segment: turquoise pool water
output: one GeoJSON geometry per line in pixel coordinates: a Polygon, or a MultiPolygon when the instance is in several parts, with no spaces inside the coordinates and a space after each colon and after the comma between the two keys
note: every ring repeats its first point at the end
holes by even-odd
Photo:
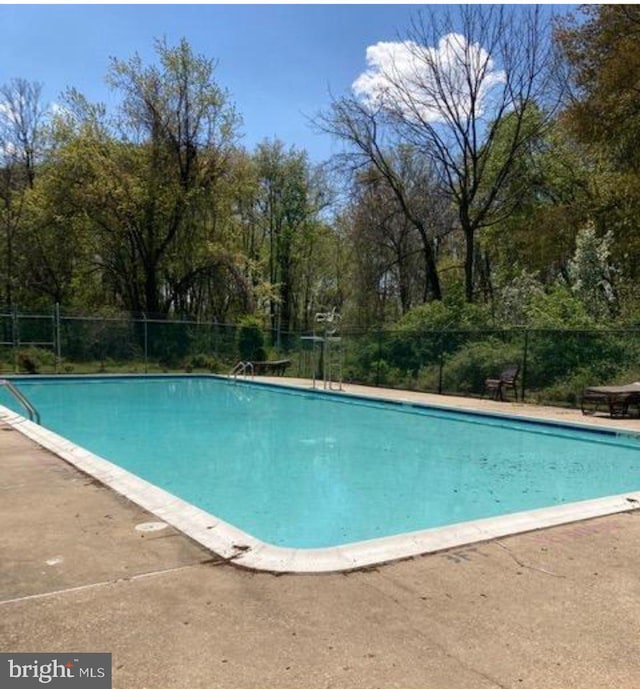
{"type": "MultiPolygon", "coordinates": [[[[640,489],[640,441],[630,437],[475,415],[274,388],[204,377],[176,378],[72,379],[21,379],[18,384],[40,412],[44,426],[262,540],[280,546],[315,549],[640,489]]],[[[20,411],[3,389],[0,403],[20,411]]]]}

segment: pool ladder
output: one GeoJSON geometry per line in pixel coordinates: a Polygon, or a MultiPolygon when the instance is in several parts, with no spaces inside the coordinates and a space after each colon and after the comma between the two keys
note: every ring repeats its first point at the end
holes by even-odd
{"type": "Polygon", "coordinates": [[[10,381],[6,379],[0,379],[0,385],[4,386],[17,401],[24,407],[28,414],[30,420],[40,425],[40,415],[34,406],[22,392],[10,381]]]}
{"type": "Polygon", "coordinates": [[[254,366],[252,362],[246,361],[239,361],[231,370],[229,373],[229,377],[233,377],[235,381],[239,375],[243,375],[246,378],[250,372],[250,374],[253,379],[254,375],[254,366]]]}

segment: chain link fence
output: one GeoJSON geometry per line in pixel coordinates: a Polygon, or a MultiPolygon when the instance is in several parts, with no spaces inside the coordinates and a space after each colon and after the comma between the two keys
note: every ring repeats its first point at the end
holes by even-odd
{"type": "MultiPolygon", "coordinates": [[[[599,384],[626,383],[640,379],[640,330],[599,330],[595,331],[504,329],[473,331],[415,331],[397,330],[357,331],[341,328],[339,345],[333,348],[334,357],[339,357],[343,382],[477,397],[484,394],[484,381],[512,364],[519,364],[518,397],[530,402],[578,406],[584,387],[599,384]]],[[[77,374],[86,373],[228,372],[239,359],[238,325],[120,316],[112,318],[63,314],[56,308],[51,314],[0,313],[0,368],[3,373],[77,374]]],[[[269,359],[289,359],[286,375],[309,378],[319,375],[318,351],[308,333],[264,331],[264,348],[269,359]]]]}
{"type": "Polygon", "coordinates": [[[578,406],[585,387],[601,384],[625,383],[640,380],[640,331],[635,329],[586,331],[566,330],[532,330],[519,328],[474,331],[409,332],[404,331],[352,334],[345,338],[345,378],[372,385],[467,396],[482,396],[485,392],[485,379],[496,376],[510,365],[519,365],[520,371],[517,386],[518,398],[530,402],[578,406]]]}

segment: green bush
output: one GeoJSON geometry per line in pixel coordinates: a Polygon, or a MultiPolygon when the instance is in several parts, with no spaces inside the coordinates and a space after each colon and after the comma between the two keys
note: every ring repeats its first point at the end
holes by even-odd
{"type": "Polygon", "coordinates": [[[366,376],[367,380],[365,382],[382,386],[406,388],[406,374],[401,370],[393,366],[384,359],[371,361],[371,368],[366,376]]]}
{"type": "Polygon", "coordinates": [[[61,346],[66,359],[78,362],[89,362],[109,359],[121,361],[143,357],[142,347],[136,342],[143,342],[141,333],[136,334],[133,322],[126,315],[121,317],[100,319],[99,317],[82,319],[63,318],[61,322],[61,346]]]}
{"type": "Polygon", "coordinates": [[[438,362],[442,345],[443,337],[441,331],[419,331],[399,330],[387,334],[382,340],[382,351],[385,358],[394,366],[405,371],[411,376],[416,377],[420,369],[424,366],[438,362]]]}
{"type": "Polygon", "coordinates": [[[192,323],[165,321],[156,321],[147,323],[148,343],[148,355],[150,359],[156,359],[163,367],[171,369],[179,368],[184,359],[189,356],[192,333],[196,325],[192,323]]]}
{"type": "Polygon", "coordinates": [[[468,332],[492,327],[490,314],[486,306],[465,303],[463,292],[454,289],[444,301],[436,301],[423,304],[409,311],[381,340],[381,348],[384,359],[393,367],[405,371],[415,382],[422,368],[438,364],[443,353],[453,353],[468,337],[468,332]]]}
{"type": "Polygon", "coordinates": [[[440,369],[439,365],[432,365],[421,368],[415,381],[415,389],[428,392],[438,392],[440,379],[440,369]]]}
{"type": "Polygon", "coordinates": [[[557,284],[547,291],[535,292],[528,305],[527,312],[527,325],[532,328],[556,329],[561,330],[568,329],[598,329],[598,322],[589,314],[584,305],[565,285],[557,284]]]}
{"type": "Polygon", "coordinates": [[[213,373],[217,372],[221,370],[221,364],[215,356],[200,353],[192,356],[185,364],[185,368],[196,369],[205,369],[213,373]]]}
{"type": "Polygon", "coordinates": [[[527,385],[534,389],[540,389],[551,386],[568,379],[576,372],[588,370],[593,376],[594,380],[589,384],[594,385],[599,381],[610,383],[624,362],[638,361],[637,347],[633,337],[625,337],[617,333],[604,332],[562,331],[531,331],[529,335],[527,374],[527,385]]]}
{"type": "Polygon", "coordinates": [[[409,311],[397,322],[395,329],[417,333],[452,330],[484,329],[494,327],[488,306],[465,302],[463,292],[453,291],[442,301],[435,301],[422,304],[409,311]]]}
{"type": "Polygon", "coordinates": [[[521,343],[515,342],[506,342],[496,337],[489,338],[471,342],[463,346],[454,353],[445,358],[443,369],[443,392],[453,392],[481,394],[484,392],[484,381],[489,377],[497,375],[508,365],[521,363],[522,353],[521,343]]]}
{"type": "Polygon", "coordinates": [[[236,343],[238,355],[241,360],[261,361],[266,360],[267,356],[265,350],[264,335],[259,318],[248,316],[241,319],[238,325],[236,337],[236,343]]]}
{"type": "Polygon", "coordinates": [[[56,360],[54,352],[33,347],[17,351],[17,360],[19,372],[33,374],[38,374],[43,366],[51,368],[55,367],[56,360]]]}
{"type": "Polygon", "coordinates": [[[576,407],[580,405],[583,391],[586,387],[606,382],[599,377],[597,372],[590,368],[583,368],[571,372],[568,376],[541,390],[532,392],[529,397],[539,403],[576,407]]]}

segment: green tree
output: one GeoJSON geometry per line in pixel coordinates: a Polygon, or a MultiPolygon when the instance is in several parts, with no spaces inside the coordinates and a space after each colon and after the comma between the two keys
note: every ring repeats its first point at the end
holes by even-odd
{"type": "MultiPolygon", "coordinates": [[[[537,121],[542,115],[533,108],[524,124],[536,130],[514,163],[504,187],[505,206],[509,198],[509,213],[484,230],[479,238],[478,251],[490,266],[489,293],[495,304],[501,300],[503,290],[509,291],[512,281],[518,281],[522,273],[537,275],[543,284],[552,284],[560,274],[568,281],[568,264],[574,252],[577,232],[594,214],[597,207],[597,196],[600,177],[597,164],[585,149],[572,138],[559,120],[540,133],[537,121]]],[[[499,132],[493,155],[498,158],[503,155],[502,137],[499,132]]],[[[502,125],[504,130],[516,125],[507,117],[502,125]]],[[[507,140],[512,136],[507,131],[507,140]]]]}
{"type": "Polygon", "coordinates": [[[130,140],[137,145],[132,155],[126,153],[119,168],[125,203],[126,238],[141,272],[140,294],[135,294],[132,309],[156,313],[166,313],[189,282],[217,268],[217,263],[204,256],[204,263],[181,265],[179,274],[173,274],[172,268],[176,267],[178,255],[185,246],[193,246],[194,239],[212,220],[205,206],[218,178],[223,174],[239,121],[226,92],[213,80],[214,65],[211,60],[195,54],[185,39],[172,49],[163,40],[156,43],[159,65],[144,66],[138,55],[128,61],[113,60],[107,81],[123,96],[119,123],[130,140]],[[135,171],[132,177],[126,173],[130,170],[135,171]]]}
{"type": "Polygon", "coordinates": [[[33,189],[26,195],[21,232],[20,248],[15,257],[15,268],[18,287],[15,294],[20,303],[48,311],[52,303],[71,305],[83,294],[88,297],[87,303],[99,307],[102,297],[88,290],[92,281],[86,237],[86,219],[81,215],[69,210],[65,186],[59,186],[55,168],[46,167],[39,169],[33,189]]]}
{"type": "Polygon", "coordinates": [[[227,170],[239,120],[224,90],[214,81],[214,62],[195,53],[184,39],[174,48],[161,41],[156,44],[159,65],[144,66],[138,55],[128,61],[113,60],[108,76],[109,83],[122,97],[115,125],[109,127],[102,108],[89,105],[81,95],[71,92],[60,128],[68,138],[56,153],[77,214],[86,214],[92,226],[93,262],[104,272],[104,281],[124,309],[162,315],[172,311],[197,312],[200,306],[193,301],[196,295],[204,295],[219,284],[222,271],[244,293],[246,288],[231,256],[216,242],[216,226],[224,206],[217,197],[227,170]]]}
{"type": "Polygon", "coordinates": [[[586,5],[581,8],[582,17],[580,21],[573,15],[558,24],[556,37],[568,62],[572,96],[565,115],[577,136],[586,143],[599,143],[619,168],[638,171],[640,167],[640,103],[637,84],[640,77],[640,5],[586,5]]]}
{"type": "Polygon", "coordinates": [[[566,59],[568,76],[571,92],[562,120],[581,147],[594,162],[594,171],[591,177],[593,200],[589,219],[594,222],[597,235],[601,237],[608,232],[614,233],[610,248],[613,261],[620,267],[624,279],[619,281],[620,305],[625,312],[636,311],[634,304],[640,296],[637,285],[640,274],[640,238],[637,231],[637,220],[640,209],[640,104],[637,85],[640,78],[640,8],[636,5],[594,5],[581,8],[581,17],[571,16],[559,24],[556,37],[566,59]]]}
{"type": "Polygon", "coordinates": [[[16,247],[22,227],[27,192],[33,187],[37,164],[43,154],[45,125],[47,110],[41,99],[42,84],[21,79],[14,79],[0,87],[0,227],[4,236],[1,249],[3,297],[7,308],[11,309],[14,301],[14,292],[17,285],[16,264],[16,247]]]}
{"type": "MultiPolygon", "coordinates": [[[[380,324],[396,319],[418,304],[425,302],[429,296],[429,283],[422,236],[407,216],[394,193],[375,167],[369,166],[354,176],[347,207],[342,215],[352,247],[353,317],[358,324],[380,324]]],[[[431,188],[429,181],[418,170],[419,158],[406,149],[399,152],[397,170],[406,179],[405,186],[406,200],[412,204],[412,212],[431,228],[435,236],[428,244],[431,252],[436,241],[443,241],[452,224],[452,215],[445,199],[431,188]]]]}
{"type": "Polygon", "coordinates": [[[271,327],[286,332],[298,324],[300,312],[307,308],[298,301],[306,301],[309,293],[309,255],[315,242],[320,224],[320,214],[327,203],[327,186],[319,171],[314,169],[309,163],[305,152],[292,148],[287,151],[282,141],[266,141],[259,145],[254,155],[254,162],[257,185],[252,220],[255,229],[251,230],[253,254],[257,256],[256,247],[258,242],[262,248],[261,254],[265,264],[265,282],[273,288],[269,291],[268,305],[271,327]]]}
{"type": "Polygon", "coordinates": [[[593,224],[589,224],[578,233],[575,254],[569,264],[569,275],[573,292],[584,304],[586,311],[597,319],[609,319],[617,307],[617,296],[615,282],[616,268],[610,263],[611,246],[614,235],[610,231],[602,237],[598,237],[593,224]]]}

